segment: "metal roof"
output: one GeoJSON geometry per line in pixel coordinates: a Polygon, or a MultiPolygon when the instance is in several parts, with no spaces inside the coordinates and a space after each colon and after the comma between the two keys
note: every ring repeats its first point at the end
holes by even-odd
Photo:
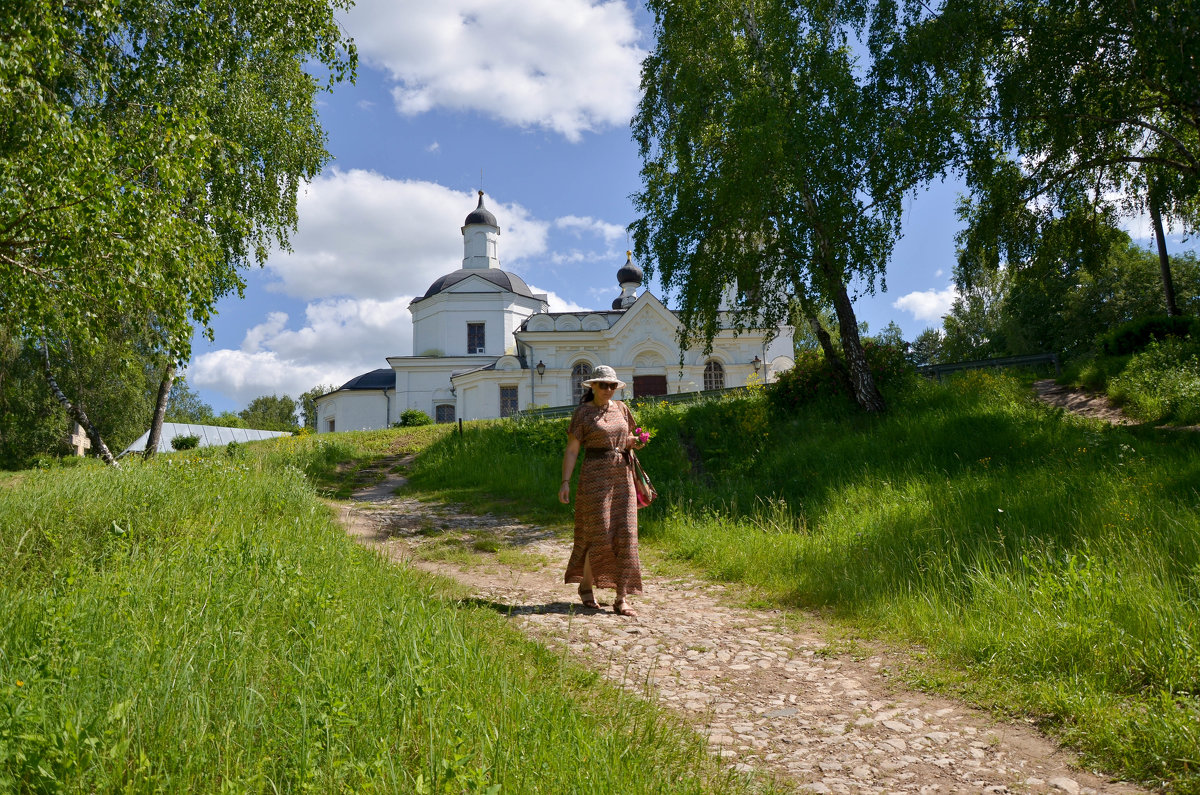
{"type": "MultiPolygon", "coordinates": [[[[204,425],[185,423],[169,423],[163,422],[158,448],[158,452],[166,453],[174,451],[170,441],[177,436],[196,436],[200,439],[197,447],[222,446],[232,442],[240,443],[291,435],[286,432],[204,425]]],[[[144,451],[150,431],[148,430],[120,454],[122,456],[131,453],[144,451]]]]}
{"type": "Polygon", "coordinates": [[[396,384],[394,368],[381,368],[356,376],[345,383],[335,391],[348,390],[369,390],[394,388],[396,384]]]}

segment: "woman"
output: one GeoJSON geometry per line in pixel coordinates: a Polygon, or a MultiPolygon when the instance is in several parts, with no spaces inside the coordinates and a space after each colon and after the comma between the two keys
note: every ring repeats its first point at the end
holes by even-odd
{"type": "Polygon", "coordinates": [[[633,438],[632,431],[636,426],[631,413],[624,403],[612,399],[616,390],[625,386],[612,367],[601,365],[594,369],[590,378],[582,382],[586,389],[568,427],[568,441],[563,461],[559,498],[564,505],[570,501],[570,480],[581,448],[585,454],[576,497],[574,544],[564,579],[565,583],[579,583],[579,595],[584,607],[598,610],[592,587],[613,588],[617,591],[612,611],[623,616],[637,616],[627,603],[628,596],[642,593],[637,533],[637,509],[634,478],[626,457],[626,450],[644,447],[633,438]]]}

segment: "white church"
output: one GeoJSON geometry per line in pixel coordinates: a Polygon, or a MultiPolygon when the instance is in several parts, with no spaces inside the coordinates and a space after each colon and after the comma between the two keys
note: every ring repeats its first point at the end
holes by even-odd
{"type": "Polygon", "coordinates": [[[439,422],[503,417],[534,407],[574,405],[584,392],[581,383],[596,365],[609,364],[628,385],[618,399],[744,386],[752,376],[765,383],[793,365],[793,328],[786,326],[771,330],[720,331],[708,356],[697,350],[685,350],[681,367],[678,340],[679,322],[675,314],[647,290],[638,295],[644,272],[629,259],[616,273],[621,292],[610,309],[591,312],[550,312],[546,294],[535,294],[518,275],[501,269],[498,256],[499,223],[485,205],[481,190],[477,208],[467,216],[461,230],[464,240],[463,267],[439,278],[408,307],[413,320],[413,355],[387,357],[388,366],[358,376],[317,400],[318,432],[385,428],[399,421],[401,411],[418,408],[439,422]]]}

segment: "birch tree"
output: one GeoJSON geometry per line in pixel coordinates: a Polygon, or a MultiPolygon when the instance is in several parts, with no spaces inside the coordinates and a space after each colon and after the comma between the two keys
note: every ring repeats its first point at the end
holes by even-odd
{"type": "Polygon", "coordinates": [[[829,334],[818,335],[828,357],[845,372],[859,406],[870,412],[885,409],[862,349],[851,290],[867,294],[885,286],[886,265],[899,232],[903,196],[940,171],[952,131],[937,121],[937,107],[915,101],[876,71],[867,43],[887,36],[888,8],[869,3],[804,0],[743,0],[739,2],[652,0],[647,4],[655,20],[656,46],[642,67],[643,98],[633,124],[643,163],[643,188],[636,197],[635,246],[650,272],[657,269],[666,288],[678,291],[686,340],[710,343],[720,324],[772,326],[786,320],[794,302],[812,322],[823,305],[835,312],[843,355],[828,344],[829,334]],[[719,312],[722,294],[735,283],[740,296],[729,318],[719,312]]]}

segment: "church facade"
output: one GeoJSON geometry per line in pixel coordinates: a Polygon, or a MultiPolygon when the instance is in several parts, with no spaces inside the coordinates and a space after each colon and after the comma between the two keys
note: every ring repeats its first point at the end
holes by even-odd
{"type": "Polygon", "coordinates": [[[741,386],[754,377],[765,382],[792,366],[792,327],[741,332],[723,330],[714,338],[711,354],[685,350],[681,367],[677,316],[647,290],[637,295],[644,273],[628,259],[616,274],[621,293],[610,309],[585,312],[550,312],[546,294],[535,294],[518,275],[500,269],[498,255],[499,225],[479,194],[479,203],[463,224],[464,252],[463,267],[438,279],[408,307],[413,321],[413,355],[387,357],[388,366],[358,376],[317,400],[318,432],[384,428],[398,422],[403,410],[420,409],[438,422],[504,417],[532,407],[572,405],[582,396],[582,383],[599,364],[609,364],[628,385],[618,399],[741,386]]]}

